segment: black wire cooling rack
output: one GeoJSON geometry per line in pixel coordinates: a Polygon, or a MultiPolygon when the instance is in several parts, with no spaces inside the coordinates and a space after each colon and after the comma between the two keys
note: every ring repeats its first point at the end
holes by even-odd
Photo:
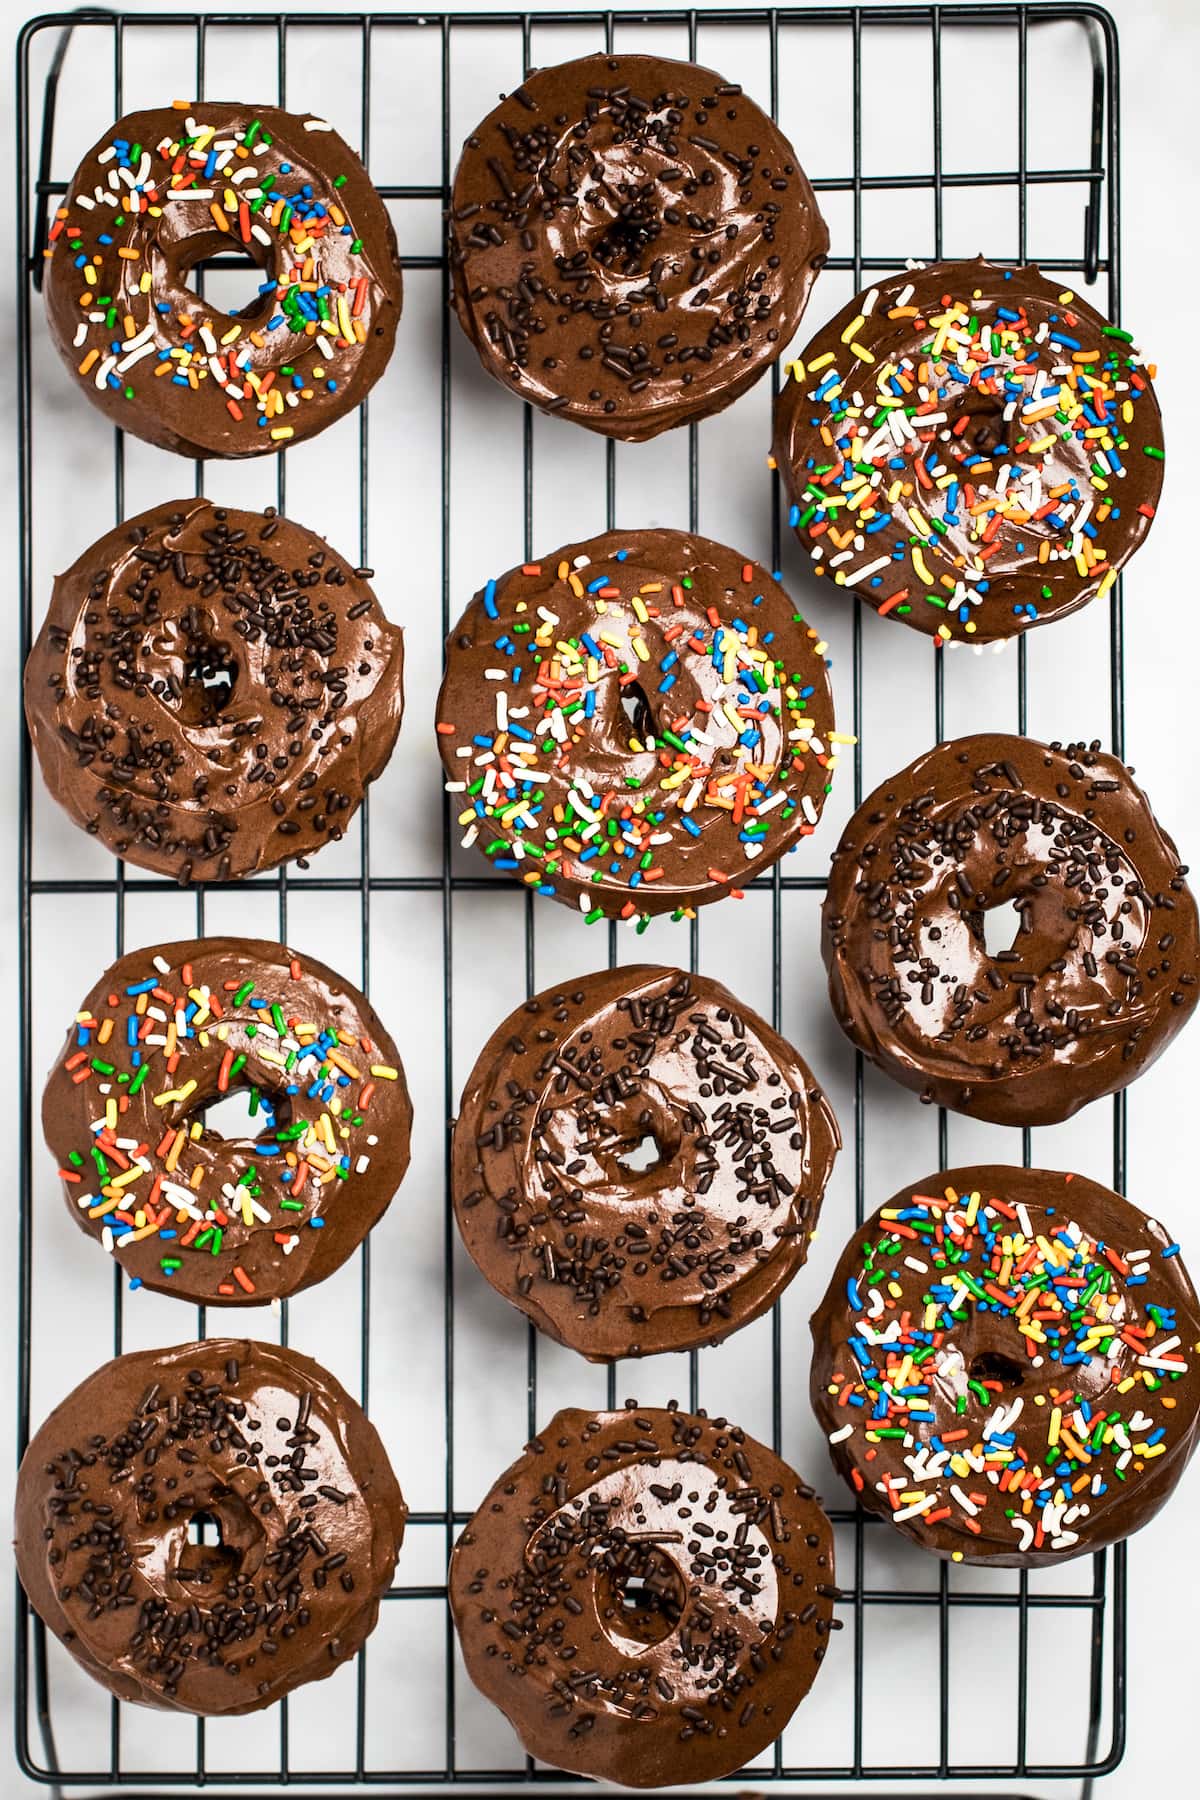
{"type": "MultiPolygon", "coordinates": [[[[451,84],[482,29],[516,34],[525,65],[544,26],[588,34],[587,48],[639,48],[638,30],[674,28],[677,53],[721,65],[721,33],[752,34],[768,74],[756,97],[778,110],[782,59],[798,46],[820,62],[834,43],[845,57],[846,153],[832,172],[804,153],[827,206],[845,208],[829,265],[860,286],[872,270],[893,269],[906,250],[888,231],[877,201],[920,192],[930,201],[931,238],[908,248],[926,257],[992,246],[946,242],[949,200],[1003,189],[1016,196],[1012,251],[1098,289],[1099,305],[1119,318],[1117,38],[1111,17],[1088,3],[759,10],[444,14],[82,12],[35,17],[20,35],[17,76],[20,575],[22,661],[47,596],[35,590],[35,546],[55,524],[37,512],[36,470],[53,451],[33,414],[42,252],[47,217],[85,145],[55,111],[64,64],[86,32],[91,82],[111,85],[113,117],[125,110],[125,62],[136,37],[170,31],[171,93],[233,97],[224,54],[214,76],[210,42],[233,31],[265,33],[280,105],[289,95],[289,44],[299,31],[358,34],[363,79],[358,139],[371,165],[371,58],[396,31],[432,42],[440,79],[405,96],[424,110],[441,176],[422,185],[381,185],[404,246],[407,207],[445,205],[452,173],[451,84]],[[1005,101],[1004,137],[1016,153],[993,168],[950,167],[943,153],[947,46],[975,33],[985,60],[999,40],[1016,48],[1016,117],[1005,101]],[[1029,152],[1031,67],[1043,32],[1072,30],[1089,97],[1076,161],[1044,167],[1029,152]],[[932,98],[932,162],[874,173],[863,166],[863,118],[881,102],[868,45],[887,43],[906,90],[918,65],[932,98]],[[1050,248],[1030,244],[1031,197],[1054,198],[1056,235],[1050,248]]],[[[844,1631],[828,1658],[848,1665],[846,1730],[836,1753],[810,1753],[804,1723],[821,1704],[823,1679],[772,1757],[737,1779],[742,1785],[801,1784],[808,1795],[847,1782],[1026,1783],[1064,1777],[1083,1798],[1124,1751],[1126,1578],[1124,1549],[1074,1564],[1071,1585],[1021,1575],[1001,1584],[909,1554],[899,1578],[872,1573],[871,1545],[886,1534],[858,1511],[836,1511],[844,1631]],[[874,1636],[894,1622],[937,1628],[921,1653],[932,1696],[923,1735],[889,1757],[873,1753],[867,1670],[874,1636]],[[1078,1722],[1052,1758],[1029,1751],[1032,1713],[1042,1687],[1033,1652],[1064,1611],[1083,1621],[1083,1649],[1054,1671],[1056,1705],[1072,1694],[1078,1722]],[[1011,1671],[1003,1697],[983,1710],[963,1755],[957,1719],[970,1698],[955,1687],[963,1626],[976,1636],[1011,1634],[1011,1671]]],[[[150,1762],[130,1759],[128,1711],[112,1701],[100,1757],[81,1749],[81,1709],[109,1706],[99,1688],[60,1698],[58,1651],[19,1592],[16,1643],[16,1743],[21,1770],[57,1793],[202,1788],[217,1797],[255,1790],[315,1795],[338,1785],[428,1793],[531,1785],[576,1792],[582,1784],[509,1755],[507,1766],[479,1766],[465,1755],[460,1724],[465,1687],[440,1580],[405,1586],[407,1546],[383,1616],[427,1601],[413,1644],[445,1668],[442,1755],[408,1767],[402,1716],[381,1759],[369,1711],[398,1703],[370,1689],[371,1643],[357,1662],[339,1751],[297,1759],[297,1711],[323,1705],[321,1688],[276,1708],[266,1760],[252,1766],[211,1757],[212,1727],[189,1721],[150,1762]]],[[[94,941],[95,966],[126,947],[126,909],[172,889],[119,864],[80,880],[39,872],[29,744],[22,736],[20,848],[21,1118],[18,1451],[28,1442],[37,1326],[46,1306],[34,1281],[42,1206],[54,1204],[34,1119],[37,1077],[31,1020],[38,909],[73,898],[94,941]]],[[[357,921],[363,987],[371,981],[372,915],[405,893],[439,905],[445,998],[444,1105],[448,1117],[457,1103],[450,1029],[457,898],[497,887],[495,878],[458,864],[444,804],[440,871],[397,875],[373,871],[365,805],[357,869],[285,871],[253,886],[276,897],[278,937],[285,941],[300,898],[320,894],[357,921]]],[[[410,646],[419,630],[444,634],[462,599],[451,586],[452,490],[451,334],[446,260],[438,254],[402,258],[441,287],[439,399],[424,427],[439,462],[441,601],[426,624],[404,615],[410,646]]],[[[410,1517],[446,1553],[470,1511],[455,1485],[456,1326],[453,1230],[446,1205],[436,1329],[444,1335],[444,1502],[410,1517]]],[[[778,866],[754,884],[767,911],[773,1022],[783,1011],[784,913],[794,894],[823,890],[821,874],[784,875],[778,866]]],[[[364,563],[390,499],[374,482],[366,406],[355,427],[359,555],[364,563]]],[[[865,1157],[870,1076],[858,1058],[851,1066],[853,1203],[860,1222],[868,1205],[865,1157]]],[[[360,1398],[371,1406],[370,1320],[382,1318],[369,1241],[357,1256],[360,1398]]],[[[770,1323],[770,1434],[779,1448],[786,1396],[807,1386],[804,1368],[787,1365],[778,1307],[770,1323]]],[[[1111,748],[1123,751],[1121,583],[1106,616],[1111,748]]],[[[131,493],[123,434],[109,433],[110,461],[94,477],[110,485],[117,519],[162,496],[131,493]]],[[[524,556],[534,554],[534,419],[525,407],[521,438],[524,556]]],[[[686,523],[703,531],[698,429],[673,434],[686,465],[686,523]]],[[[864,613],[857,600],[844,639],[853,661],[849,690],[856,735],[863,720],[864,613]]],[[[934,739],[946,736],[948,662],[937,654],[929,685],[934,739]]],[[[539,1425],[539,1343],[531,1326],[524,1350],[529,1433],[539,1425]]],[[[535,989],[536,904],[521,896],[526,989],[535,989]]],[[[618,446],[602,446],[606,528],[616,521],[618,446]]],[[[1113,1110],[1112,1179],[1125,1187],[1125,1113],[1119,1096],[1113,1110]]],[[[767,474],[772,566],[784,550],[778,482],[767,474]]],[[[1029,675],[1024,639],[1016,650],[1016,725],[1026,729],[1029,675]]],[[[699,966],[703,927],[694,920],[668,953],[699,966]]],[[[230,883],[194,890],[195,932],[204,935],[206,918],[230,883]]],[[[129,1317],[118,1276],[113,1285],[111,1350],[120,1351],[129,1317]]],[[[704,1400],[700,1360],[691,1354],[679,1395],[694,1408],[704,1400]]],[[[986,75],[978,90],[981,144],[993,137],[986,75]]],[[[352,139],[360,99],[343,95],[337,118],[352,139]]],[[[276,504],[287,504],[287,456],[275,458],[276,504]]],[[[608,1370],[609,1404],[637,1379],[608,1370]]],[[[946,1115],[936,1131],[940,1166],[950,1162],[946,1115]]],[[[863,794],[862,752],[853,751],[853,801],[863,794]]],[[[813,599],[818,618],[846,600],[813,599]]],[[[618,960],[617,926],[609,926],[607,957],[618,960]]],[[[277,1323],[287,1341],[287,1303],[277,1323]]]]}

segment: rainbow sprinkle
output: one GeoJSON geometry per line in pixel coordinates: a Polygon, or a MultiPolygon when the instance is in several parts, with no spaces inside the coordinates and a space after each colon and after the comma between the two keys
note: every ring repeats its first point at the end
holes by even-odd
{"type": "MultiPolygon", "coordinates": [[[[80,183],[53,216],[46,255],[69,256],[78,274],[79,323],[74,338],[78,375],[133,400],[143,373],[202,395],[219,387],[229,416],[279,443],[293,435],[287,412],[339,386],[333,366],[368,343],[379,287],[350,221],[333,195],[346,178],[336,177],[327,193],[273,149],[271,133],[256,119],[241,128],[208,122],[200,106],[175,102],[185,116],[179,134],[147,146],[116,134],[79,173],[84,177],[103,171],[90,188],[80,183]],[[259,292],[262,320],[227,318],[193,295],[185,308],[157,299],[142,220],[157,219],[182,203],[199,246],[226,238],[266,265],[259,292]]],[[[305,131],[330,131],[322,120],[298,120],[305,131]]]]}
{"type": "MultiPolygon", "coordinates": [[[[1066,291],[1053,303],[946,295],[921,315],[911,282],[891,282],[861,295],[836,348],[787,366],[815,410],[794,426],[797,447],[814,440],[822,447],[795,463],[789,524],[810,543],[816,571],[858,591],[883,615],[939,608],[938,639],[977,633],[976,610],[1015,567],[1034,585],[1035,597],[1010,606],[1008,631],[1037,622],[1036,593],[1048,604],[1055,593],[1049,581],[1068,564],[1072,580],[1106,593],[1128,549],[1111,556],[1100,533],[1122,518],[1115,492],[1131,456],[1163,459],[1157,442],[1131,443],[1137,403],[1148,396],[1146,432],[1157,435],[1157,413],[1149,375],[1125,331],[1095,325],[1072,309],[1073,293],[1066,291]],[[878,357],[881,318],[915,342],[911,352],[878,357]],[[989,442],[963,441],[968,426],[985,429],[992,418],[989,442]]],[[[1155,509],[1148,501],[1138,509],[1148,522],[1155,509]]]]}
{"type": "MultiPolygon", "coordinates": [[[[483,673],[494,686],[494,722],[467,737],[453,720],[478,708],[455,670],[453,638],[437,727],[466,846],[478,845],[494,864],[544,895],[555,895],[560,877],[585,886],[578,905],[589,922],[615,914],[642,929],[650,916],[638,899],[667,873],[660,852],[701,842],[720,820],[728,870],[704,864],[691,879],[699,887],[718,882],[737,895],[737,876],[767,852],[769,861],[815,828],[845,734],[819,727],[809,710],[827,696],[823,643],[772,585],[773,612],[786,603],[793,630],[786,644],[755,618],[769,583],[761,570],[747,562],[732,593],[714,579],[702,594],[690,574],[647,578],[645,560],[623,567],[638,552],[626,548],[524,566],[488,583],[463,622],[474,643],[494,646],[496,660],[483,673]],[[822,659],[811,674],[794,665],[807,656],[822,659]],[[594,772],[606,766],[619,770],[608,782],[594,772]],[[614,732],[628,740],[614,753],[614,732]]],[[[693,914],[681,904],[675,918],[693,914]]]]}
{"type": "MultiPolygon", "coordinates": [[[[161,1274],[170,1278],[183,1268],[182,1255],[226,1260],[213,1266],[213,1292],[222,1298],[254,1293],[256,1284],[237,1259],[249,1240],[268,1233],[284,1259],[298,1248],[301,1230],[325,1228],[325,1212],[340,1183],[367,1170],[377,1138],[364,1119],[379,1081],[398,1081],[399,1070],[379,1061],[370,1041],[299,1017],[285,990],[259,993],[253,980],[208,982],[191,962],[174,971],[163,956],[147,952],[147,975],[107,994],[103,1009],[77,1013],[60,1072],[94,1098],[87,1140],[69,1151],[59,1172],[75,1205],[113,1253],[153,1237],[162,1245],[161,1274]],[[224,1139],[204,1127],[202,1108],[237,1090],[248,1090],[252,1139],[224,1139]]],[[[304,967],[293,957],[284,980],[301,981],[304,967]]]]}
{"type": "Polygon", "coordinates": [[[829,1402],[846,1420],[828,1433],[832,1446],[845,1445],[854,1486],[863,1493],[871,1462],[903,1463],[902,1473],[882,1472],[873,1484],[895,1520],[983,1535],[988,1525],[992,1544],[1009,1531],[1019,1552],[1071,1551],[1080,1543],[1083,1520],[1102,1510],[1101,1501],[1167,1452],[1176,1401],[1171,1389],[1189,1370],[1173,1303],[1180,1286],[1161,1265],[1174,1252],[1148,1220],[1139,1247],[1122,1250],[1093,1238],[1056,1207],[1035,1208],[949,1187],[940,1195],[913,1194],[906,1205],[883,1208],[872,1223],[844,1287],[851,1315],[835,1347],[829,1402]]]}

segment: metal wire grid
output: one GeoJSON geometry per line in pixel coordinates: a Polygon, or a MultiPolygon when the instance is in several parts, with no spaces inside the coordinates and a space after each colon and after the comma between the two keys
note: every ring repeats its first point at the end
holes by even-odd
{"type": "MultiPolygon", "coordinates": [[[[780,32],[834,26],[850,35],[852,170],[814,183],[819,191],[849,193],[853,211],[853,253],[828,259],[861,286],[864,275],[896,264],[864,251],[863,201],[872,190],[924,189],[932,194],[935,256],[942,253],[944,194],[953,188],[1016,187],[1019,258],[1026,260],[1029,190],[1037,184],[1083,183],[1088,196],[1081,254],[1048,258],[1056,269],[1106,281],[1108,316],[1119,317],[1118,74],[1116,25],[1101,7],[1067,0],[1056,3],[621,13],[618,24],[671,23],[684,27],[693,58],[699,26],[752,25],[767,35],[771,109],[778,110],[780,32]],[[1017,167],[969,174],[943,168],[943,33],[950,26],[1011,28],[1019,43],[1017,167]],[[929,172],[868,176],[862,167],[863,29],[900,25],[927,30],[933,93],[933,166],[929,172]],[[1075,168],[1030,169],[1027,162],[1029,37],[1046,21],[1082,26],[1091,55],[1091,128],[1087,159],[1075,168]]],[[[854,1534],[850,1568],[838,1563],[855,1677],[852,1756],[839,1767],[786,1764],[778,1742],[771,1762],[753,1769],[754,1783],[912,1779],[1012,1781],[1075,1776],[1085,1800],[1095,1777],[1114,1767],[1124,1752],[1126,1577],[1124,1546],[1094,1559],[1090,1593],[1032,1592],[1024,1575],[1016,1593],[952,1590],[945,1563],[933,1590],[871,1589],[866,1581],[863,1537],[876,1523],[856,1509],[831,1515],[854,1534]],[[871,1764],[864,1756],[864,1641],[872,1610],[884,1606],[931,1607],[938,1620],[938,1726],[926,1758],[906,1765],[871,1764]],[[1017,1614],[1016,1755],[1010,1763],[951,1760],[949,1619],[959,1607],[1000,1608],[1017,1614]],[[1029,1647],[1040,1614],[1057,1607],[1082,1609],[1090,1619],[1086,1743],[1079,1757],[1050,1763],[1028,1759],[1029,1647]]],[[[349,28],[361,33],[363,86],[359,135],[364,160],[370,163],[370,61],[373,38],[390,24],[424,28],[441,40],[440,183],[379,187],[386,201],[447,201],[452,170],[449,96],[454,50],[474,25],[518,28],[527,67],[533,26],[588,23],[613,47],[613,13],[337,14],[119,14],[89,9],[32,19],[20,35],[17,63],[19,405],[17,432],[22,663],[32,638],[33,591],[31,318],[48,210],[67,189],[54,158],[57,81],[75,22],[111,28],[114,116],[121,116],[126,31],[190,27],[195,43],[196,95],[204,96],[208,29],[250,25],[275,34],[279,105],[286,104],[288,29],[349,28]],[[31,103],[31,50],[42,33],[58,34],[38,112],[31,103]]],[[[437,1791],[521,1783],[574,1792],[582,1785],[547,1768],[465,1769],[456,1760],[454,1632],[445,1612],[446,1712],[442,1767],[379,1769],[367,1758],[367,1648],[358,1659],[353,1767],[297,1770],[290,1762],[288,1700],[279,1705],[278,1769],[273,1773],[206,1771],[205,1721],[196,1721],[194,1761],[151,1774],[122,1767],[121,1706],[112,1701],[107,1767],[76,1768],[58,1752],[44,1628],[17,1589],[16,1740],[21,1770],[59,1795],[68,1787],[205,1787],[209,1793],[283,1784],[291,1794],[343,1784],[437,1791]]],[[[75,880],[33,878],[30,745],[22,729],[20,756],[19,912],[21,1125],[22,1129],[18,1296],[18,1454],[29,1438],[32,1360],[32,1160],[42,1149],[33,1122],[31,938],[35,903],[44,895],[103,895],[113,902],[115,956],[124,952],[126,897],[164,889],[117,862],[111,878],[75,880]]],[[[361,858],[357,877],[281,870],[268,884],[277,894],[278,936],[287,941],[289,892],[341,893],[358,904],[362,946],[361,985],[369,989],[371,902],[378,892],[430,890],[441,894],[446,1018],[444,1077],[447,1117],[455,1110],[450,1005],[454,967],[452,895],[496,887],[495,878],[452,871],[450,807],[444,801],[441,875],[382,876],[371,871],[368,803],[362,807],[361,858]]],[[[458,609],[449,578],[451,437],[448,269],[444,256],[404,256],[405,268],[441,269],[442,348],[440,425],[442,633],[458,609]]],[[[445,1207],[445,1506],[414,1514],[409,1522],[444,1530],[446,1553],[469,1514],[454,1507],[454,1287],[452,1214],[445,1207]]],[[[785,876],[778,865],[752,885],[770,892],[773,1024],[781,1015],[782,897],[787,890],[824,890],[823,876],[785,876]]],[[[1123,752],[1122,586],[1118,580],[1110,602],[1111,744],[1123,752]]],[[[855,1056],[853,1143],[856,1218],[866,1213],[864,1061],[855,1056]]],[[[367,562],[371,492],[366,405],[358,423],[359,556],[367,562]]],[[[359,1251],[362,1325],[360,1396],[370,1406],[371,1243],[359,1251]]],[[[533,556],[533,413],[526,405],[523,426],[524,556],[533,556]]],[[[783,1429],[779,1307],[772,1315],[772,1439],[777,1450],[783,1429]]],[[[863,707],[861,598],[853,613],[853,730],[859,735],[863,707]]],[[[531,1436],[539,1423],[537,1333],[528,1326],[526,1415],[531,1436]]],[[[700,528],[697,428],[687,427],[689,528],[700,528]]],[[[1125,1187],[1125,1110],[1119,1095],[1113,1109],[1112,1182],[1125,1187]]],[[[117,430],[111,443],[115,517],[125,517],[125,443],[117,430]]],[[[535,908],[527,890],[524,923],[525,988],[535,991],[535,908]]],[[[945,736],[945,657],[934,656],[934,739],[945,736]]],[[[782,516],[778,479],[771,476],[771,566],[780,561],[782,516]]],[[[606,527],[615,525],[616,447],[605,443],[606,527]]],[[[112,1353],[122,1348],[123,1300],[120,1272],[113,1269],[112,1353]]],[[[1024,732],[1029,704],[1025,640],[1018,644],[1018,718],[1024,732]]],[[[445,1599],[444,1585],[400,1586],[387,1600],[445,1599]]],[[[286,452],[277,455],[277,506],[287,504],[286,452]]],[[[687,933],[690,968],[700,961],[700,924],[693,919],[687,933]]],[[[700,1403],[698,1358],[689,1357],[688,1404],[700,1403]]],[[[206,888],[195,889],[195,931],[205,933],[206,888]]],[[[939,1162],[949,1162],[947,1118],[938,1118],[939,1162]]],[[[862,800],[862,752],[855,746],[854,804],[862,800]]],[[[608,961],[617,961],[616,923],[608,929],[608,961]]],[[[608,1404],[617,1404],[616,1369],[609,1368],[608,1404]]],[[[206,1332],[206,1308],[197,1308],[197,1336],[206,1332]]],[[[1022,1132],[1023,1160],[1031,1161],[1030,1132],[1022,1132]]],[[[196,492],[203,492],[204,464],[195,464],[196,492]]],[[[279,1330],[288,1342],[287,1302],[279,1330]]],[[[82,146],[63,145],[68,163],[82,146]]]]}

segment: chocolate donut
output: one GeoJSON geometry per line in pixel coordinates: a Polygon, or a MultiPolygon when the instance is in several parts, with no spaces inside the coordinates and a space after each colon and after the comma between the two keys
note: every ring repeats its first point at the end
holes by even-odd
{"type": "Polygon", "coordinates": [[[877,609],[940,640],[996,641],[1059,618],[1106,592],[1145,536],[1155,513],[1163,474],[1162,424],[1149,372],[1127,333],[1110,324],[1080,297],[1030,267],[1004,268],[980,260],[908,269],[857,295],[797,358],[776,404],[774,456],[792,501],[789,520],[817,569],[877,609]]]}
{"type": "Polygon", "coordinates": [[[548,1334],[594,1360],[687,1349],[718,1340],[768,1309],[805,1260],[840,1138],[831,1107],[798,1053],[718,982],[670,968],[625,965],[530,999],[498,1027],[478,1058],[464,1092],[453,1136],[452,1190],[456,1216],[467,1250],[490,1283],[548,1334]]]}
{"type": "Polygon", "coordinates": [[[389,360],[402,301],[401,271],[389,214],[357,156],[323,119],[238,103],[198,101],[127,115],[85,155],[52,219],[44,290],[51,338],[82,392],[117,425],[156,445],[192,456],[241,457],[271,452],[311,436],[362,402],[389,360]],[[236,250],[257,264],[262,276],[257,298],[236,314],[225,314],[199,296],[188,280],[197,263],[236,250]]]}
{"type": "Polygon", "coordinates": [[[333,1375],[294,1350],[247,1340],[214,1339],[117,1357],[83,1381],[46,1419],[25,1453],[17,1479],[15,1557],[29,1603],[85,1670],[120,1699],[188,1713],[230,1715],[258,1711],[304,1683],[329,1676],[355,1656],[376,1623],[380,1598],[390,1584],[408,1512],[378,1433],[333,1375]]]}
{"type": "Polygon", "coordinates": [[[776,1740],[816,1676],[833,1622],[833,1530],[808,1486],[775,1455],[725,1419],[638,1407],[630,1400],[626,1410],[596,1414],[564,1409],[497,1482],[461,1536],[450,1560],[449,1597],[469,1675],[509,1719],[530,1755],[556,1768],[636,1787],[686,1787],[732,1773],[776,1740]]]}
{"type": "Polygon", "coordinates": [[[448,226],[453,306],[486,371],[533,405],[614,437],[636,442],[720,410],[746,391],[778,357],[794,334],[829,245],[827,229],[795,152],[776,126],[738,87],[707,68],[647,55],[595,55],[532,73],[494,109],[465,142],[453,186],[448,226]]]}
{"type": "Polygon", "coordinates": [[[956,1561],[1029,1568],[1100,1550],[1139,1530],[1170,1496],[1200,1436],[1200,1304],[1167,1231],[1118,1194],[1081,1176],[1037,1169],[979,1166],[940,1172],[899,1192],[848,1242],[813,1324],[812,1403],[837,1467],[865,1505],[923,1547],[956,1561]]]}
{"type": "Polygon", "coordinates": [[[1126,766],[1093,744],[1050,744],[994,733],[942,743],[877,789],[854,814],[834,855],[822,917],[824,955],[834,1013],[854,1044],[888,1074],[929,1101],[995,1123],[1032,1126],[1061,1122],[1090,1101],[1124,1088],[1166,1048],[1196,1007],[1200,966],[1197,909],[1176,850],[1126,766]],[[989,909],[1010,904],[1017,916],[1011,948],[989,952],[984,921],[989,909]]]}
{"type": "Polygon", "coordinates": [[[824,644],[799,616],[777,579],[726,547],[689,534],[660,530],[608,533],[509,571],[477,593],[447,640],[445,673],[437,706],[437,730],[450,793],[462,796],[465,845],[477,844],[495,865],[547,895],[578,905],[591,922],[607,916],[635,920],[670,911],[679,917],[738,888],[813,831],[828,791],[838,744],[854,741],[835,731],[824,644]]]}
{"type": "Polygon", "coordinates": [[[308,854],[344,834],[369,782],[387,765],[403,710],[403,634],[388,623],[366,579],[320,538],[274,512],[239,512],[199,498],[166,502],[109,531],[56,580],[47,617],[25,667],[25,704],[29,730],[48,788],[78,824],[127,861],[186,882],[235,878],[308,854]]]}
{"type": "Polygon", "coordinates": [[[258,1305],[309,1287],[342,1265],[382,1215],[408,1168],[411,1106],[396,1048],[367,999],[323,963],[277,944],[250,939],[208,938],[141,948],[118,959],[80,1006],[45,1090],[41,1115],[46,1142],[58,1160],[69,1210],[82,1230],[111,1251],[131,1283],[205,1304],[258,1305]],[[253,1123],[242,1137],[227,1138],[205,1123],[205,1110],[244,1089],[253,1123]]]}

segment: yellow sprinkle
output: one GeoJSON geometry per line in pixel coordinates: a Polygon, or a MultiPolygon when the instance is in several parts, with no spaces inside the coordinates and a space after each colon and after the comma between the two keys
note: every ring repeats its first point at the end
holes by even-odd
{"type": "Polygon", "coordinates": [[[395,1080],[399,1077],[397,1070],[393,1067],[382,1065],[372,1065],[369,1071],[372,1077],[391,1080],[395,1080]]]}
{"type": "MultiPolygon", "coordinates": [[[[841,334],[841,342],[850,343],[865,322],[865,315],[859,314],[851,322],[841,334]]],[[[813,368],[817,366],[814,361],[813,368]]]]}
{"type": "Polygon", "coordinates": [[[919,546],[913,546],[910,552],[912,564],[918,575],[926,585],[933,586],[933,579],[925,563],[923,552],[919,546]]]}
{"type": "Polygon", "coordinates": [[[192,1079],[179,1089],[166,1091],[154,1097],[154,1104],[160,1107],[172,1102],[185,1100],[196,1087],[196,1080],[192,1079]]]}
{"type": "Polygon", "coordinates": [[[292,437],[295,429],[290,426],[283,427],[275,427],[270,430],[269,435],[272,439],[277,440],[286,439],[292,437]]]}

